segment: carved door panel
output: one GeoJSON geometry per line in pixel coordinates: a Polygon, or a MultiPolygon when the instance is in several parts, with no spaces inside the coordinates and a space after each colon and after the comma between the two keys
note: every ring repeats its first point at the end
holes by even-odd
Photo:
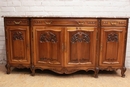
{"type": "Polygon", "coordinates": [[[33,42],[34,46],[34,65],[40,65],[55,66],[55,65],[58,66],[62,64],[63,54],[62,50],[63,36],[64,36],[63,33],[63,29],[60,27],[50,27],[38,26],[34,26],[33,29],[34,38],[33,42]]]}
{"type": "Polygon", "coordinates": [[[13,63],[22,64],[20,63],[25,64],[30,64],[30,47],[29,28],[28,26],[10,26],[6,27],[6,34],[7,32],[6,36],[7,34],[6,40],[7,38],[7,55],[9,56],[7,56],[9,61],[11,62],[9,63],[13,63]]]}
{"type": "Polygon", "coordinates": [[[82,66],[95,66],[96,46],[96,40],[97,28],[93,27],[77,27],[79,28],[73,27],[67,27],[66,30],[65,34],[66,36],[65,35],[66,45],[66,54],[65,56],[66,66],[77,66],[75,65],[82,66]]]}
{"type": "Polygon", "coordinates": [[[124,60],[124,55],[125,51],[124,53],[125,49],[124,50],[125,46],[125,37],[126,29],[123,27],[114,27],[116,28],[112,27],[102,27],[101,30],[101,38],[100,53],[100,66],[106,66],[104,65],[111,66],[121,66],[123,64],[124,60]]]}

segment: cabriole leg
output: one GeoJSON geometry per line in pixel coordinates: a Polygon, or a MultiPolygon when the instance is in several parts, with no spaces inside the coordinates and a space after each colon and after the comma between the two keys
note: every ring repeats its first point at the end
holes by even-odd
{"type": "Polygon", "coordinates": [[[121,76],[124,77],[125,77],[126,66],[125,68],[124,66],[121,70],[121,76]]]}
{"type": "Polygon", "coordinates": [[[94,77],[97,78],[98,78],[98,76],[99,68],[97,67],[96,66],[95,71],[94,77]]]}
{"type": "Polygon", "coordinates": [[[11,70],[11,68],[9,64],[6,64],[5,66],[7,70],[7,72],[5,73],[10,74],[11,70]]]}
{"type": "Polygon", "coordinates": [[[35,68],[33,64],[31,67],[31,73],[32,71],[31,75],[34,76],[35,74],[35,68]]]}

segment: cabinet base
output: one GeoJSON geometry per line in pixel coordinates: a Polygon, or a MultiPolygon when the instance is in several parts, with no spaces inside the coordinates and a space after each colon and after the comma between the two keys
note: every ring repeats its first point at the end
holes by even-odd
{"type": "Polygon", "coordinates": [[[121,67],[123,68],[119,67],[115,67],[110,66],[106,67],[100,68],[100,70],[104,70],[111,71],[115,70],[115,71],[119,69],[121,70],[121,77],[125,77],[125,75],[126,67],[121,67]]]}
{"type": "Polygon", "coordinates": [[[30,65],[17,64],[11,64],[7,63],[5,66],[7,70],[6,73],[9,74],[11,73],[11,67],[18,68],[23,68],[21,69],[26,68],[30,68],[30,65]]]}
{"type": "Polygon", "coordinates": [[[81,70],[83,70],[87,72],[87,71],[91,70],[95,72],[94,75],[95,78],[99,77],[98,76],[99,68],[97,67],[94,69],[95,68],[91,69],[92,68],[87,69],[73,68],[62,67],[58,68],[52,67],[54,68],[48,68],[38,67],[32,66],[31,69],[32,73],[31,74],[33,77],[35,74],[35,70],[38,69],[45,70],[49,70],[59,74],[71,74],[81,70]]]}

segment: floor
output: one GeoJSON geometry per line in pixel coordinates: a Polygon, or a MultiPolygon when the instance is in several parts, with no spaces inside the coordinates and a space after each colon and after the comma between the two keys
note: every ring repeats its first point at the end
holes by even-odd
{"type": "Polygon", "coordinates": [[[120,70],[115,71],[111,72],[101,71],[99,72],[99,76],[98,78],[94,78],[93,75],[94,72],[92,71],[87,72],[83,71],[80,71],[70,75],[60,75],[53,72],[47,70],[43,71],[39,70],[36,70],[36,72],[35,76],[31,76],[30,74],[30,70],[28,69],[13,69],[10,75],[6,74],[6,70],[4,66],[5,65],[0,65],[0,87],[130,87],[130,69],[127,69],[126,73],[126,77],[124,78],[120,77],[120,70]]]}

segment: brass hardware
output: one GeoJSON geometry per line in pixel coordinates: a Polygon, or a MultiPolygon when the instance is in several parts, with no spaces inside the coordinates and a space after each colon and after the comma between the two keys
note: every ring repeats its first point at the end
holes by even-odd
{"type": "Polygon", "coordinates": [[[45,24],[51,24],[53,22],[51,21],[45,21],[45,24]]]}
{"type": "Polygon", "coordinates": [[[62,51],[66,51],[66,47],[64,43],[62,43],[62,51]]]}
{"type": "Polygon", "coordinates": [[[111,21],[111,25],[116,25],[116,23],[112,22],[111,21]]]}
{"type": "Polygon", "coordinates": [[[64,51],[64,43],[62,43],[62,51],[64,51]]]}
{"type": "Polygon", "coordinates": [[[77,20],[77,22],[79,25],[83,25],[85,23],[83,22],[78,22],[77,20]]]}
{"type": "Polygon", "coordinates": [[[16,22],[16,21],[13,22],[16,24],[20,24],[22,22],[20,21],[16,22]]]}

